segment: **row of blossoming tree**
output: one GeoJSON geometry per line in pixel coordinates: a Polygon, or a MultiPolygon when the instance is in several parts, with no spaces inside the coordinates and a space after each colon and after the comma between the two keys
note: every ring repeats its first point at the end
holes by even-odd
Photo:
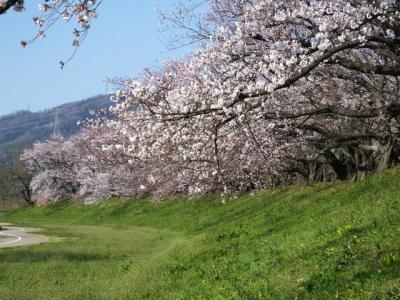
{"type": "Polygon", "coordinates": [[[179,193],[189,195],[205,194],[210,192],[258,189],[276,185],[303,182],[356,179],[394,165],[399,161],[400,89],[400,0],[210,0],[210,11],[199,15],[195,23],[192,14],[179,12],[169,16],[171,23],[188,29],[186,37],[192,42],[201,42],[202,48],[184,59],[169,61],[157,70],[146,69],[138,78],[114,80],[120,91],[113,97],[112,118],[90,122],[90,128],[69,139],[56,138],[46,143],[38,144],[24,154],[23,159],[34,175],[32,186],[38,199],[60,196],[102,199],[112,196],[135,196],[147,193],[157,196],[179,193]]]}

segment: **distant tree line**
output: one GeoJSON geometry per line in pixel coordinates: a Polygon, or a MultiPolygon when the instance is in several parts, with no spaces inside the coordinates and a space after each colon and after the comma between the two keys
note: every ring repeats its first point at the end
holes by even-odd
{"type": "Polygon", "coordinates": [[[19,158],[19,153],[14,153],[13,157],[9,159],[7,164],[0,166],[0,207],[6,207],[18,205],[34,205],[32,192],[31,185],[32,175],[25,167],[19,158]]]}

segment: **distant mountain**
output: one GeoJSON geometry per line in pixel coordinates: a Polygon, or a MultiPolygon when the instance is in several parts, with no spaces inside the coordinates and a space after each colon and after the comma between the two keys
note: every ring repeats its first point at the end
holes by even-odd
{"type": "Polygon", "coordinates": [[[60,134],[67,137],[76,133],[81,129],[76,123],[90,116],[89,111],[109,107],[111,103],[108,95],[99,95],[85,100],[68,103],[48,110],[38,112],[20,111],[1,117],[0,118],[0,164],[4,164],[13,152],[23,149],[37,141],[45,141],[51,137],[55,131],[60,134]]]}

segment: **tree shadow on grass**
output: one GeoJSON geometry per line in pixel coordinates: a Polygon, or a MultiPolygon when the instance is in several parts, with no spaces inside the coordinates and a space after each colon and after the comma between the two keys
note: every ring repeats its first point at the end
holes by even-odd
{"type": "Polygon", "coordinates": [[[351,290],[363,289],[363,286],[376,286],[381,282],[389,281],[400,278],[400,248],[396,244],[390,249],[386,247],[380,250],[378,255],[375,240],[364,240],[370,235],[372,230],[376,230],[376,224],[373,222],[367,225],[352,228],[347,232],[341,236],[331,240],[307,253],[303,253],[292,259],[297,260],[307,260],[307,257],[321,257],[320,266],[320,271],[315,273],[302,284],[305,298],[309,298],[313,295],[319,295],[326,293],[333,295],[338,291],[345,293],[351,290]],[[331,259],[326,259],[322,262],[322,254],[327,252],[329,248],[339,250],[331,259]],[[365,238],[361,245],[357,238],[365,238]]]}
{"type": "Polygon", "coordinates": [[[236,206],[230,209],[221,210],[219,214],[212,218],[207,218],[201,221],[197,224],[193,226],[193,233],[201,233],[208,230],[218,229],[224,226],[234,226],[239,223],[240,224],[250,224],[254,218],[259,217],[268,208],[268,204],[271,204],[273,201],[277,203],[281,200],[288,196],[291,191],[292,190],[283,189],[274,191],[272,198],[266,198],[260,201],[253,201],[249,200],[248,205],[244,205],[236,206]]]}
{"type": "MultiPolygon", "coordinates": [[[[380,282],[388,282],[399,278],[400,274],[400,261],[391,261],[383,267],[372,264],[367,264],[364,266],[357,272],[353,274],[338,271],[334,272],[326,272],[329,274],[315,274],[301,285],[304,287],[302,297],[309,298],[313,295],[320,295],[325,293],[333,295],[339,291],[342,294],[352,290],[363,290],[364,286],[371,285],[376,292],[381,292],[386,295],[391,293],[390,286],[388,291],[383,290],[379,285],[380,282]]],[[[389,297],[388,299],[393,299],[389,297]]]]}
{"type": "Polygon", "coordinates": [[[15,263],[13,262],[22,263],[26,263],[43,262],[54,261],[77,262],[81,262],[100,261],[109,260],[110,256],[106,255],[94,254],[90,253],[78,252],[62,250],[36,250],[34,251],[26,249],[14,249],[10,250],[0,249],[0,263],[4,262],[15,263]]]}

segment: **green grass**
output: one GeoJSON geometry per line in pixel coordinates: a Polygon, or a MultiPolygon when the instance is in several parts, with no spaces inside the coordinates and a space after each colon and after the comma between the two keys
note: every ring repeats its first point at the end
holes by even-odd
{"type": "Polygon", "coordinates": [[[168,299],[400,299],[400,169],[396,168],[356,183],[322,184],[309,187],[283,188],[243,195],[224,204],[216,197],[193,200],[167,200],[154,205],[145,200],[135,201],[116,199],[100,205],[84,206],[62,203],[46,208],[32,208],[22,209],[0,216],[1,221],[44,228],[47,235],[64,238],[48,244],[0,250],[0,299],[168,299]]]}

